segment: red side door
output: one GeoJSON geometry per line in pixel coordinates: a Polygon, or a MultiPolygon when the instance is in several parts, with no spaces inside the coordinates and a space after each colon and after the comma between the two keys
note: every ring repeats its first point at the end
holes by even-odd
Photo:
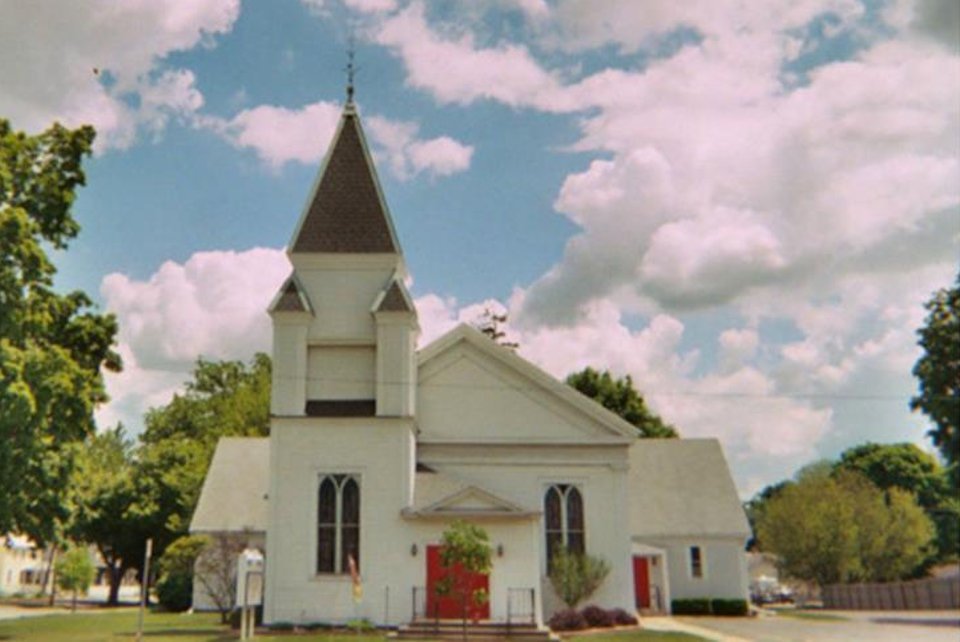
{"type": "Polygon", "coordinates": [[[637,608],[642,609],[650,608],[650,592],[649,573],[648,558],[640,556],[633,556],[633,567],[635,590],[635,601],[637,608]]]}
{"type": "MultiPolygon", "coordinates": [[[[481,589],[489,593],[489,576],[481,574],[468,573],[458,566],[448,569],[442,568],[440,556],[441,547],[436,545],[428,545],[426,559],[427,565],[427,602],[426,617],[431,618],[438,617],[444,619],[459,619],[463,616],[461,602],[458,596],[452,595],[440,597],[435,594],[437,583],[445,577],[447,573],[453,573],[456,578],[454,584],[459,584],[459,579],[466,578],[469,593],[481,589]]],[[[467,618],[473,620],[481,620],[490,618],[489,601],[481,605],[467,607],[467,618]]]]}

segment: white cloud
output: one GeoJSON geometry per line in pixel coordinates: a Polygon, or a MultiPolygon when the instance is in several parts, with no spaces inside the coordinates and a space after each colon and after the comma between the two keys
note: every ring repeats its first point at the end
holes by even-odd
{"type": "Polygon", "coordinates": [[[493,99],[512,106],[536,105],[550,110],[565,110],[572,106],[564,102],[559,79],[541,67],[525,47],[507,44],[492,48],[478,48],[469,32],[446,37],[437,33],[428,25],[423,4],[415,1],[409,7],[380,24],[374,37],[377,43],[396,51],[406,66],[408,84],[419,89],[429,90],[440,102],[466,105],[480,99],[493,99]]]}
{"type": "Polygon", "coordinates": [[[149,407],[165,404],[187,379],[197,358],[201,356],[212,359],[248,359],[257,351],[270,351],[270,320],[266,312],[268,304],[292,269],[282,249],[256,248],[242,252],[224,251],[197,252],[182,264],[168,261],[146,280],[135,280],[117,272],[102,279],[101,292],[107,310],[117,316],[120,329],[119,343],[124,362],[124,372],[107,375],[107,387],[112,401],[98,411],[98,423],[103,427],[121,421],[134,429],[141,424],[143,414],[149,407]]]}
{"type": "Polygon", "coordinates": [[[147,281],[137,281],[117,272],[104,277],[101,289],[106,308],[117,315],[120,325],[120,342],[130,348],[140,367],[158,369],[189,366],[200,354],[211,358],[234,358],[240,353],[246,355],[269,348],[269,318],[266,313],[267,306],[291,268],[282,250],[256,248],[243,252],[223,251],[197,252],[184,263],[166,262],[147,281]]]}
{"type": "Polygon", "coordinates": [[[99,132],[98,149],[129,146],[135,140],[138,128],[144,122],[155,131],[170,115],[197,108],[202,101],[193,84],[192,74],[185,70],[160,70],[160,61],[171,52],[188,50],[211,41],[210,37],[230,31],[239,13],[239,0],[138,0],[120,3],[105,0],[77,3],[38,0],[30,2],[11,2],[0,4],[0,99],[0,113],[11,119],[15,127],[37,132],[57,119],[69,125],[93,124],[99,132]]]}
{"type": "Polygon", "coordinates": [[[320,158],[331,141],[341,114],[341,107],[336,103],[322,101],[297,109],[290,109],[278,106],[262,105],[242,111],[228,121],[209,117],[202,120],[203,125],[218,132],[236,147],[252,149],[263,162],[274,169],[278,169],[287,162],[314,163],[320,158]]]}
{"type": "MultiPolygon", "coordinates": [[[[198,125],[216,132],[236,147],[252,149],[265,164],[276,171],[288,162],[316,163],[328,148],[341,116],[342,108],[338,103],[321,101],[296,109],[267,105],[262,105],[242,111],[229,120],[207,116],[196,119],[198,125]]],[[[375,115],[364,119],[375,153],[385,158],[388,167],[397,178],[405,180],[423,173],[433,176],[446,176],[469,169],[473,148],[446,136],[426,140],[418,138],[417,123],[398,121],[375,115]]]]}

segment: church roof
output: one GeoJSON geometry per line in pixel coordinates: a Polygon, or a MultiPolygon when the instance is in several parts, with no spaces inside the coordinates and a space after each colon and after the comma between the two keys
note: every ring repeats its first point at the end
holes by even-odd
{"type": "Polygon", "coordinates": [[[399,282],[393,281],[380,303],[376,311],[398,311],[409,312],[411,309],[406,300],[402,292],[399,282]]]}
{"type": "Polygon", "coordinates": [[[291,275],[281,288],[278,294],[269,308],[269,312],[312,312],[312,308],[306,293],[299,283],[295,276],[291,275]]]}
{"type": "Polygon", "coordinates": [[[204,482],[199,500],[190,524],[190,533],[214,532],[266,531],[268,508],[267,494],[269,490],[269,438],[222,437],[219,441],[204,482]]]}
{"type": "Polygon", "coordinates": [[[400,253],[400,248],[365,140],[359,118],[351,103],[344,110],[337,132],[290,245],[290,253],[400,253]]]}
{"type": "Polygon", "coordinates": [[[702,537],[706,536],[748,538],[750,529],[720,444],[716,439],[639,439],[630,449],[629,502],[631,533],[636,538],[665,536],[702,537]]]}

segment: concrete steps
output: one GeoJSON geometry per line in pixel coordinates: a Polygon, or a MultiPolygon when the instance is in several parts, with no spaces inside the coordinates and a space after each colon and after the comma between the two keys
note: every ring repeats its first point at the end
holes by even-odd
{"type": "MultiPolygon", "coordinates": [[[[484,621],[476,623],[468,622],[466,628],[466,636],[468,640],[480,642],[501,642],[506,639],[519,640],[526,642],[554,642],[559,639],[546,628],[540,628],[532,624],[512,624],[508,626],[506,622],[496,622],[484,621]]],[[[400,626],[396,632],[389,634],[388,638],[400,640],[429,640],[458,641],[463,639],[463,623],[458,620],[418,620],[400,626]]]]}

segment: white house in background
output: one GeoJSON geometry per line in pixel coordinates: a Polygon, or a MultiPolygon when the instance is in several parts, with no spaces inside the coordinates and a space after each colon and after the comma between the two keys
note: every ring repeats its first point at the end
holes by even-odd
{"type": "Polygon", "coordinates": [[[47,566],[44,551],[27,537],[13,534],[5,534],[0,541],[0,595],[31,594],[39,592],[42,588],[47,566]]]}
{"type": "Polygon", "coordinates": [[[610,608],[668,610],[671,599],[689,597],[747,598],[747,577],[743,547],[750,532],[719,444],[714,440],[638,440],[632,425],[468,326],[460,326],[417,352],[418,315],[405,284],[406,266],[354,105],[348,100],[333,141],[287,250],[293,270],[270,307],[274,330],[271,435],[265,439],[225,439],[219,444],[190,531],[233,532],[266,545],[266,622],[344,621],[362,616],[380,624],[399,624],[425,612],[457,617],[456,607],[433,597],[441,533],[456,518],[485,527],[494,546],[493,571],[477,581],[488,586],[490,601],[476,617],[503,620],[529,608],[539,623],[560,606],[546,578],[551,552],[558,545],[604,558],[612,570],[590,602],[610,608]],[[363,600],[354,602],[348,559],[356,559],[363,581],[363,600]]]}

